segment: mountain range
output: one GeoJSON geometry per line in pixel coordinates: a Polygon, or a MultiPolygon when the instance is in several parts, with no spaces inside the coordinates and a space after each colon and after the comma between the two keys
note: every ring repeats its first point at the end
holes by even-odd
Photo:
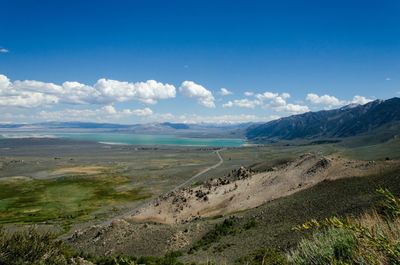
{"type": "Polygon", "coordinates": [[[291,116],[268,122],[264,124],[257,124],[249,126],[245,133],[248,140],[255,141],[288,140],[299,139],[336,138],[350,137],[363,134],[372,133],[377,130],[381,130],[390,129],[394,127],[400,128],[400,98],[393,98],[386,100],[376,100],[363,105],[349,105],[337,109],[312,112],[291,116]]]}

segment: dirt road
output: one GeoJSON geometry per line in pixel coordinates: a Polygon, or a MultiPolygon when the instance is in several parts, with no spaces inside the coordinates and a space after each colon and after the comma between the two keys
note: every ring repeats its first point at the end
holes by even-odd
{"type": "MultiPolygon", "coordinates": [[[[218,167],[223,164],[224,160],[220,154],[221,151],[225,150],[225,148],[221,148],[223,149],[217,150],[215,152],[219,158],[219,162],[215,164],[204,169],[190,178],[166,193],[167,194],[171,192],[175,191],[189,184],[195,182],[193,181],[200,177],[207,172],[218,167]]],[[[107,225],[111,224],[111,222],[118,219],[122,219],[130,216],[134,214],[138,209],[143,208],[147,205],[151,203],[151,200],[142,203],[138,205],[134,208],[127,212],[121,215],[112,218],[100,224],[103,225],[107,225]]]]}

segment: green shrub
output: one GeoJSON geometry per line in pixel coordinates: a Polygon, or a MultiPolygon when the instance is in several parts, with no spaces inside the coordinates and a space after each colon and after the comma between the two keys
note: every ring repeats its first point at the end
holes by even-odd
{"type": "Polygon", "coordinates": [[[380,203],[380,208],[381,212],[391,218],[400,217],[400,199],[392,193],[387,189],[381,188],[380,188],[376,191],[380,194],[384,196],[384,198],[380,203]]]}
{"type": "Polygon", "coordinates": [[[312,239],[303,239],[299,244],[295,250],[288,255],[289,262],[293,264],[387,264],[400,265],[400,199],[385,188],[377,191],[385,197],[380,204],[380,212],[372,211],[357,218],[346,218],[346,219],[335,217],[327,218],[322,221],[312,220],[296,228],[297,229],[304,230],[315,228],[320,229],[313,233],[312,239]]]}
{"type": "Polygon", "coordinates": [[[353,233],[343,229],[335,228],[328,228],[327,230],[314,233],[311,239],[305,239],[301,240],[296,250],[291,253],[288,258],[290,263],[297,264],[336,264],[340,262],[349,262],[352,258],[352,254],[356,248],[356,239],[353,233]]]}
{"type": "Polygon", "coordinates": [[[277,249],[267,248],[269,249],[262,249],[255,252],[247,256],[241,258],[236,261],[236,264],[257,265],[286,265],[288,264],[287,259],[284,253],[281,251],[277,249]]]}
{"type": "Polygon", "coordinates": [[[127,256],[111,256],[91,258],[86,258],[97,265],[137,265],[141,264],[146,265],[184,265],[176,259],[183,254],[180,252],[169,252],[163,257],[139,257],[139,258],[127,256]]]}
{"type": "Polygon", "coordinates": [[[55,239],[53,234],[45,232],[39,232],[33,228],[30,229],[9,234],[2,229],[0,229],[0,264],[15,265],[29,264],[32,265],[56,265],[67,264],[68,258],[72,256],[72,255],[68,248],[60,241],[55,239]]]}
{"type": "Polygon", "coordinates": [[[234,218],[227,218],[229,219],[225,219],[222,223],[215,225],[214,229],[210,231],[198,241],[195,243],[189,251],[189,254],[193,253],[201,248],[204,250],[208,249],[212,243],[216,242],[223,236],[225,236],[229,234],[235,234],[236,230],[234,226],[236,219],[234,218]]]}
{"type": "Polygon", "coordinates": [[[257,226],[257,223],[255,219],[253,218],[242,227],[246,230],[248,230],[257,226]]]}

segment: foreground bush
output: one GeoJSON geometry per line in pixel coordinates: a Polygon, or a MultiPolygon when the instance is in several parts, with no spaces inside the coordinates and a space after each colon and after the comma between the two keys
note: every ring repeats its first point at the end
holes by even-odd
{"type": "Polygon", "coordinates": [[[400,265],[400,199],[387,190],[381,189],[377,191],[384,196],[379,213],[376,210],[365,214],[358,218],[349,218],[343,219],[334,217],[328,218],[323,221],[312,220],[297,228],[299,229],[309,229],[313,228],[317,230],[310,239],[303,239],[299,244],[297,248],[288,255],[289,263],[294,264],[387,264],[400,265]]]}
{"type": "Polygon", "coordinates": [[[289,257],[289,262],[293,264],[321,264],[350,263],[357,244],[354,233],[350,232],[345,229],[340,229],[331,227],[324,231],[316,233],[314,233],[311,239],[303,239],[299,244],[296,250],[293,251],[289,257]]]}
{"type": "Polygon", "coordinates": [[[139,258],[126,256],[108,257],[103,257],[91,258],[93,259],[88,258],[93,264],[100,265],[137,265],[141,264],[148,265],[184,265],[176,259],[183,254],[180,252],[171,252],[162,257],[141,257],[139,258]]]}
{"type": "Polygon", "coordinates": [[[265,265],[286,265],[288,264],[287,259],[285,255],[282,251],[275,249],[267,248],[269,249],[262,249],[255,252],[247,256],[241,258],[236,261],[237,265],[241,264],[252,265],[256,265],[260,264],[265,265]]]}
{"type": "Polygon", "coordinates": [[[52,234],[48,233],[39,232],[35,229],[31,229],[24,231],[9,234],[0,228],[0,264],[14,265],[30,264],[35,265],[50,264],[59,265],[67,264],[67,258],[69,254],[68,250],[61,241],[55,240],[55,238],[52,234]]]}

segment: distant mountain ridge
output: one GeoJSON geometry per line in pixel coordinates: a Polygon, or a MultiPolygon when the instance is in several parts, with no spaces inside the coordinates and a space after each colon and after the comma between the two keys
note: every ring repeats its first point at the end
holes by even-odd
{"type": "Polygon", "coordinates": [[[337,109],[306,113],[283,118],[265,123],[251,126],[247,129],[245,134],[248,139],[253,141],[272,140],[314,139],[319,138],[338,138],[354,136],[365,133],[371,132],[378,128],[392,124],[396,124],[400,122],[400,98],[392,98],[387,100],[376,100],[363,105],[350,105],[337,109]]]}
{"type": "Polygon", "coordinates": [[[21,124],[0,124],[0,132],[14,131],[23,132],[89,132],[107,132],[120,133],[141,134],[162,135],[160,134],[171,135],[178,135],[182,136],[206,138],[210,137],[223,138],[244,138],[244,133],[249,124],[197,124],[175,123],[168,122],[160,123],[134,124],[121,124],[105,123],[83,122],[41,122],[43,123],[21,124]]]}

